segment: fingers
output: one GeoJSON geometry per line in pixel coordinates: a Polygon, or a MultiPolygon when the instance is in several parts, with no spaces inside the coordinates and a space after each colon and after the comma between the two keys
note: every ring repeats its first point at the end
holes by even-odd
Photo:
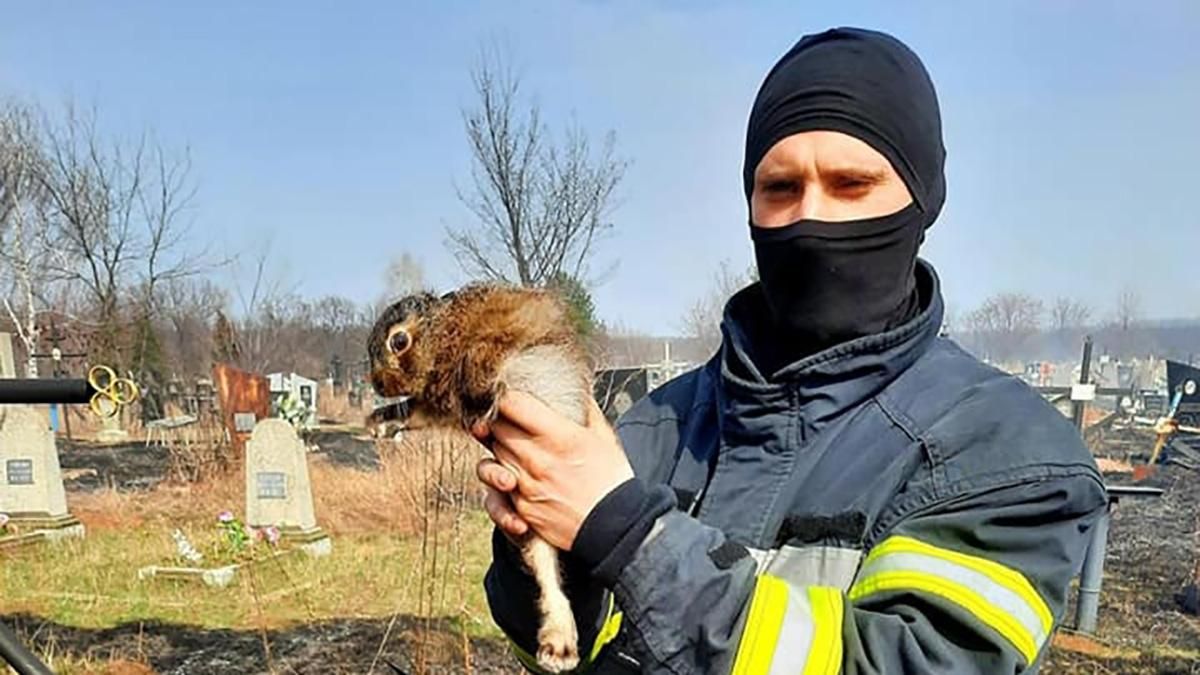
{"type": "Polygon", "coordinates": [[[485,509],[493,523],[510,537],[522,537],[529,529],[528,523],[517,514],[507,495],[488,486],[484,504],[485,509]]]}
{"type": "Polygon", "coordinates": [[[600,421],[607,421],[602,410],[595,399],[588,396],[586,406],[587,406],[586,417],[589,428],[595,425],[600,421]]]}
{"type": "Polygon", "coordinates": [[[470,432],[478,441],[486,443],[491,434],[490,428],[486,422],[479,420],[471,427],[470,432]]]}
{"type": "Polygon", "coordinates": [[[492,424],[492,434],[493,440],[492,447],[493,453],[497,447],[503,446],[523,459],[528,453],[537,451],[539,447],[539,440],[522,428],[505,420],[501,419],[492,424]]]}
{"type": "Polygon", "coordinates": [[[511,390],[499,399],[499,411],[502,416],[529,434],[535,436],[559,434],[564,424],[571,423],[567,419],[552,409],[536,397],[524,392],[511,390]]]}
{"type": "Polygon", "coordinates": [[[514,472],[494,459],[487,458],[480,461],[477,465],[477,478],[489,488],[502,492],[510,492],[517,487],[517,479],[514,472]]]}
{"type": "Polygon", "coordinates": [[[498,443],[493,448],[496,462],[502,466],[513,477],[515,488],[520,486],[523,474],[528,479],[529,467],[526,467],[520,460],[517,454],[512,451],[508,446],[498,443]]]}
{"type": "Polygon", "coordinates": [[[594,432],[600,433],[610,438],[615,439],[617,438],[616,432],[609,423],[598,403],[593,398],[588,398],[587,421],[587,428],[594,432]]]}

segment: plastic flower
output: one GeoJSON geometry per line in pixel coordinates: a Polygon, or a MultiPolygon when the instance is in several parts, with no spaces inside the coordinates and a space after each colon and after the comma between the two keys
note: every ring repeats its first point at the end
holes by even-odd
{"type": "Polygon", "coordinates": [[[226,523],[232,522],[234,519],[234,514],[230,511],[227,510],[220,513],[218,517],[219,522],[226,523]]]}
{"type": "Polygon", "coordinates": [[[280,533],[277,527],[273,526],[268,526],[265,530],[266,538],[271,546],[277,546],[280,540],[280,533]]]}
{"type": "Polygon", "coordinates": [[[174,540],[180,557],[194,564],[198,564],[203,561],[203,557],[191,544],[181,530],[177,529],[171,534],[174,540]]]}
{"type": "Polygon", "coordinates": [[[0,513],[0,530],[5,529],[9,522],[10,518],[6,513],[0,513]]]}

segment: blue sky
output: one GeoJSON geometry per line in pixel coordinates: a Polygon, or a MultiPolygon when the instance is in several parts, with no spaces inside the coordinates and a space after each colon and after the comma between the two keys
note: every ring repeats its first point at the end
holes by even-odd
{"type": "Polygon", "coordinates": [[[0,23],[0,92],[54,106],[69,98],[99,109],[101,126],[114,135],[134,135],[148,127],[168,146],[190,148],[199,189],[192,214],[196,236],[228,252],[271,242],[275,259],[305,295],[341,294],[365,302],[379,294],[387,259],[404,250],[423,260],[430,281],[443,289],[464,280],[443,245],[445,227],[470,222],[453,189],[470,177],[460,109],[471,101],[468,71],[483,40],[506,42],[551,124],[575,117],[592,132],[616,131],[620,153],[632,160],[614,216],[616,230],[599,248],[595,269],[617,266],[593,291],[601,317],[635,330],[674,333],[682,310],[703,290],[720,260],[747,266],[752,260],[740,181],[744,124],[754,93],[767,68],[801,35],[835,25],[858,25],[892,31],[922,55],[940,92],[948,153],[949,202],[923,250],[942,273],[948,302],[961,313],[1001,289],[1080,297],[1105,313],[1125,285],[1139,289],[1148,316],[1200,316],[1200,161],[1200,3],[1034,0],[994,3],[910,2],[546,2],[128,2],[17,2],[0,23]]]}

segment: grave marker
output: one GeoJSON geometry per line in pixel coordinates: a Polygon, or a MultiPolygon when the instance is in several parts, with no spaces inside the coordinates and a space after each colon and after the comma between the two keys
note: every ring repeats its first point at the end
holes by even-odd
{"type": "Polygon", "coordinates": [[[12,336],[10,333],[0,332],[0,378],[17,378],[16,374],[12,341],[12,336]]]}
{"type": "Polygon", "coordinates": [[[68,513],[60,466],[54,436],[41,413],[32,407],[23,405],[0,406],[0,512],[6,513],[11,519],[10,523],[24,532],[44,531],[49,540],[84,536],[84,526],[68,513]]]}
{"type": "Polygon", "coordinates": [[[97,436],[97,440],[102,443],[121,443],[129,441],[129,433],[121,425],[121,413],[119,410],[116,414],[101,418],[102,427],[97,436]]]}
{"type": "Polygon", "coordinates": [[[325,555],[331,551],[331,540],[316,523],[307,463],[307,450],[292,426],[282,419],[269,418],[258,421],[246,445],[245,477],[246,497],[246,525],[258,528],[274,525],[280,529],[281,543],[297,545],[312,555],[325,555]]]}

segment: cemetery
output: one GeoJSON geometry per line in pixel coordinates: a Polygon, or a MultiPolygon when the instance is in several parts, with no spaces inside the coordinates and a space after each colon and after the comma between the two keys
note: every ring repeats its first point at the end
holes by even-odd
{"type": "Polygon", "coordinates": [[[548,672],[847,672],[1036,670],[1043,675],[1200,673],[1200,316],[1194,195],[1198,3],[924,3],[875,3],[366,3],[352,8],[311,3],[10,3],[0,30],[0,675],[520,675],[532,661],[548,672]],[[598,636],[588,617],[596,584],[611,590],[598,636]],[[487,581],[504,530],[515,548],[487,581]]]}
{"type": "MultiPolygon", "coordinates": [[[[41,656],[60,654],[55,667],[85,673],[91,660],[168,673],[228,672],[227,667],[305,672],[438,672],[518,672],[489,616],[479,583],[488,561],[489,523],[480,511],[472,469],[479,450],[464,439],[412,430],[382,439],[343,409],[339,419],[304,408],[289,417],[270,378],[219,366],[171,430],[96,423],[68,439],[51,431],[45,405],[0,405],[0,557],[0,587],[7,624],[41,656]],[[340,670],[329,670],[324,654],[338,654],[340,670]],[[201,419],[218,428],[198,429],[201,419]]],[[[1178,632],[1183,590],[1196,575],[1186,561],[1194,548],[1195,471],[1178,452],[1153,471],[1133,473],[1156,436],[1133,412],[1121,422],[1102,409],[1121,402],[1092,401],[1084,430],[1111,483],[1161,491],[1161,499],[1127,499],[1113,506],[1097,628],[1061,630],[1043,672],[1073,672],[1092,667],[1119,667],[1118,672],[1158,672],[1190,662],[1200,649],[1200,636],[1178,632]]],[[[656,366],[626,368],[598,378],[597,398],[606,410],[656,366]]],[[[344,392],[327,385],[321,400],[347,400],[344,392]]]]}
{"type": "Polygon", "coordinates": [[[287,667],[298,672],[369,672],[389,672],[386,661],[411,670],[473,658],[476,672],[507,672],[512,663],[490,623],[477,581],[486,566],[487,519],[476,510],[471,473],[478,450],[458,439],[409,434],[403,439],[376,440],[354,415],[323,419],[300,438],[318,411],[308,409],[298,423],[264,413],[264,401],[234,398],[220,386],[224,380],[255,381],[248,373],[217,370],[211,393],[202,392],[177,428],[149,432],[135,424],[76,424],[71,440],[51,430],[46,405],[0,405],[0,595],[6,624],[57,672],[84,672],[91,661],[140,663],[156,672],[223,672],[218,664],[237,658],[247,668],[287,667]],[[331,670],[316,659],[316,643],[345,654],[343,670],[331,670]],[[198,428],[204,419],[221,430],[198,428]]]}

